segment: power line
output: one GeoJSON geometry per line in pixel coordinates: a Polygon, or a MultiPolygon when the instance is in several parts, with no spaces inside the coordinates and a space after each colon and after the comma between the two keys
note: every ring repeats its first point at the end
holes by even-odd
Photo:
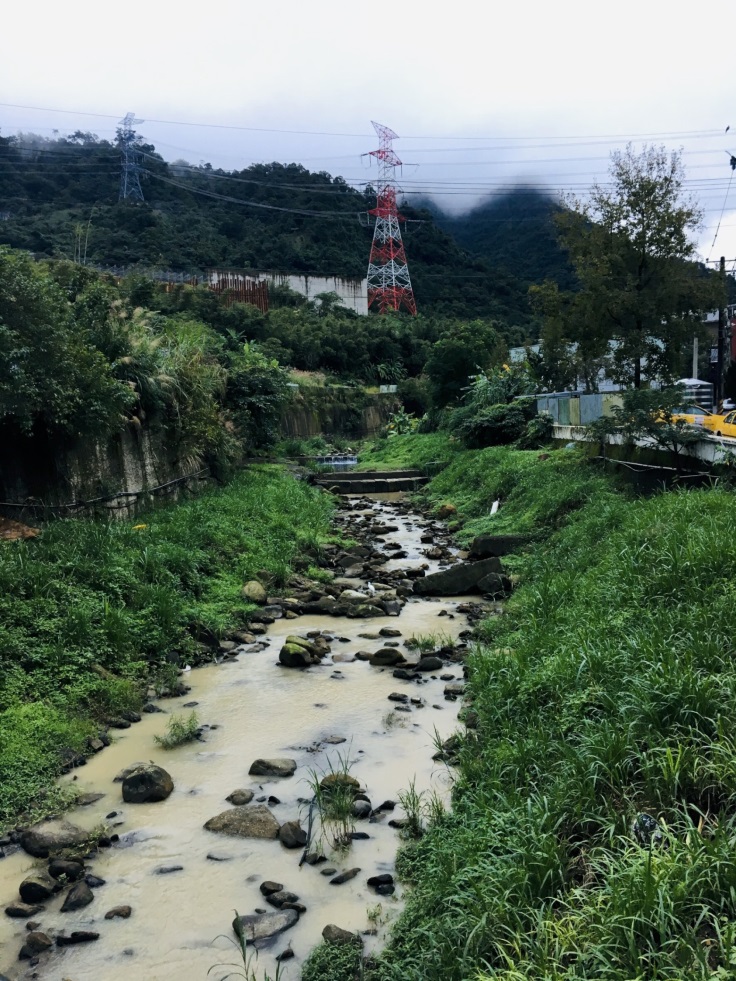
{"type": "MultiPolygon", "coordinates": [[[[287,135],[300,135],[365,139],[368,134],[347,132],[302,130],[271,127],[260,127],[229,124],[153,118],[149,116],[146,122],[158,124],[177,125],[251,132],[279,133],[287,135]]],[[[706,138],[721,135],[719,130],[687,130],[673,131],[608,134],[595,134],[598,140],[689,138],[706,138]]],[[[489,136],[467,135],[425,135],[406,135],[402,139],[432,139],[444,141],[458,140],[495,142],[502,139],[531,140],[540,140],[539,136],[521,136],[513,137],[493,135],[489,136]]],[[[96,118],[117,119],[117,114],[102,113],[15,104],[0,102],[0,107],[47,112],[96,118]]],[[[593,134],[563,136],[555,135],[548,139],[581,140],[590,140],[593,134]]]]}
{"type": "Polygon", "coordinates": [[[285,208],[260,202],[250,201],[193,187],[145,170],[144,173],[155,179],[177,187],[186,191],[218,200],[254,208],[293,214],[308,217],[316,217],[341,220],[348,219],[354,220],[359,213],[352,213],[322,212],[314,210],[285,208]]]}

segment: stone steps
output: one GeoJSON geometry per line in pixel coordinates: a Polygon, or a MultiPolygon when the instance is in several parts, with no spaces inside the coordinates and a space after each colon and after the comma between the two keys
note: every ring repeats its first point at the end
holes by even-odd
{"type": "Polygon", "coordinates": [[[409,470],[345,472],[339,471],[320,473],[315,479],[316,484],[339,494],[361,494],[407,492],[415,491],[430,479],[419,470],[409,470]]]}

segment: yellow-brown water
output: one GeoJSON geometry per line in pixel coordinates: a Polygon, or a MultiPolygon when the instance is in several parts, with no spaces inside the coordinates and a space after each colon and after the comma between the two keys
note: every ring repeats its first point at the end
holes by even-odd
{"type": "MultiPolygon", "coordinates": [[[[332,655],[377,649],[382,643],[357,636],[387,626],[400,628],[403,638],[440,631],[455,636],[466,624],[463,616],[438,618],[441,610],[452,611],[459,601],[425,601],[412,599],[399,617],[358,620],[312,617],[276,622],[269,630],[270,648],[224,664],[191,671],[186,678],[192,689],[186,697],[159,703],[168,712],[188,713],[182,704],[195,700],[199,722],[219,727],[206,732],[206,739],[166,752],[157,747],[153,737],[164,733],[168,715],[150,714],[130,729],[116,733],[115,743],[64,779],[84,791],[105,792],[102,801],[70,812],[69,819],[89,829],[105,822],[123,837],[132,834],[131,846],[101,850],[90,868],[107,883],[96,890],[94,902],[83,910],[62,914],[56,899],[36,918],[51,937],[61,930],[92,929],[101,932],[98,942],[45,954],[34,970],[16,960],[25,930],[24,922],[0,917],[0,971],[12,979],[36,976],[44,981],[133,981],[204,981],[211,966],[233,960],[234,948],[220,934],[230,935],[234,909],[242,914],[268,908],[258,889],[264,878],[279,881],[308,908],[297,924],[259,953],[258,974],[275,972],[274,956],[290,944],[297,957],[283,965],[282,977],[297,981],[301,962],[329,923],[361,932],[371,926],[367,911],[381,903],[380,919],[390,922],[400,906],[400,897],[379,897],[366,884],[367,877],[392,869],[400,838],[386,822],[358,822],[355,829],[368,832],[370,840],[354,842],[347,853],[326,849],[330,866],[340,870],[360,866],[360,875],[341,886],[331,886],[319,866],[298,865],[302,849],[286,850],[279,842],[230,838],[203,830],[204,822],[228,807],[225,797],[241,786],[281,799],[272,809],[280,823],[300,817],[305,828],[308,808],[297,800],[311,798],[309,778],[346,754],[374,806],[397,796],[415,778],[417,789],[448,794],[448,769],[432,761],[435,728],[444,739],[455,729],[458,704],[443,700],[444,682],[436,678],[420,685],[393,679],[391,669],[378,669],[362,661],[326,663],[303,672],[277,667],[278,650],[285,635],[319,629],[335,634],[332,655]],[[153,760],[171,772],[176,788],[167,801],[146,805],[123,804],[115,774],[137,760],[153,760]],[[294,777],[268,781],[247,775],[251,762],[259,757],[290,757],[298,762],[294,777]],[[394,712],[386,696],[394,690],[422,697],[426,705],[409,713],[394,712]],[[133,907],[131,919],[104,921],[104,912],[121,903],[133,907]],[[181,864],[182,871],[159,875],[157,868],[181,864]],[[322,743],[327,735],[346,738],[341,746],[322,743]]],[[[0,863],[0,905],[16,900],[18,885],[35,860],[17,852],[0,863]]],[[[420,527],[408,532],[402,518],[400,533],[385,536],[415,553],[420,527]]],[[[224,967],[208,976],[219,979],[228,973],[224,967]]],[[[381,931],[365,945],[381,943],[381,931]]],[[[462,669],[450,666],[449,671],[460,679],[462,669]]]]}

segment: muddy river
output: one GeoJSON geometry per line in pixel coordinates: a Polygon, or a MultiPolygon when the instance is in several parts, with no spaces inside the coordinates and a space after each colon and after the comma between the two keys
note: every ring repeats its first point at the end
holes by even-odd
{"type": "MultiPolygon", "coordinates": [[[[62,930],[95,930],[101,934],[96,942],[49,951],[34,968],[16,959],[26,931],[25,922],[0,915],[0,971],[12,980],[31,977],[49,981],[204,981],[213,965],[231,963],[235,952],[228,939],[234,914],[269,910],[258,887],[264,879],[277,880],[307,908],[293,927],[259,951],[257,974],[275,973],[275,956],[290,947],[295,956],[282,964],[282,978],[298,981],[301,961],[320,940],[323,927],[330,922],[350,931],[375,931],[364,938],[367,951],[379,945],[401,906],[401,885],[393,896],[377,896],[366,880],[380,872],[392,872],[400,836],[387,822],[403,815],[397,795],[414,781],[417,790],[448,796],[451,777],[445,764],[433,762],[436,735],[446,739],[456,728],[460,702],[445,701],[440,673],[462,680],[462,665],[453,663],[419,682],[394,679],[391,668],[378,668],[350,657],[359,650],[376,651],[383,643],[359,636],[388,626],[402,631],[396,641],[440,632],[454,638],[468,625],[462,613],[450,616],[463,599],[431,600],[411,597],[399,615],[366,620],[316,616],[276,621],[267,632],[268,648],[191,671],[185,677],[192,690],[184,697],[158,702],[166,714],[150,714],[132,728],[114,733],[114,744],[62,779],[82,791],[105,794],[98,802],[69,811],[69,820],[90,830],[105,825],[122,838],[115,847],[99,850],[89,862],[89,870],[106,881],[94,891],[94,901],[84,909],[63,914],[57,897],[35,919],[50,937],[62,930]],[[338,852],[325,840],[320,847],[334,870],[362,869],[355,879],[333,886],[322,865],[299,864],[303,849],[286,850],[279,841],[232,838],[206,831],[203,823],[229,807],[225,799],[235,788],[252,788],[257,798],[273,796],[280,802],[269,806],[280,823],[300,819],[306,829],[312,777],[346,758],[375,808],[386,799],[398,802],[395,810],[354,826],[370,836],[338,852]],[[124,804],[115,774],[133,762],[152,760],[173,776],[175,790],[164,803],[124,804]],[[286,635],[325,630],[335,637],[330,655],[306,672],[279,667],[277,654],[286,635]],[[188,714],[190,701],[205,729],[204,739],[164,752],[153,738],[164,734],[170,713],[188,714]],[[298,764],[293,777],[266,779],[248,776],[250,764],[259,757],[288,757],[298,764]],[[394,691],[421,697],[423,704],[401,712],[387,696],[394,691]],[[122,904],[132,906],[131,918],[105,921],[104,912],[122,904]]],[[[399,543],[407,557],[388,561],[387,567],[409,567],[426,561],[419,538],[427,523],[418,516],[398,511],[391,500],[371,505],[399,529],[384,540],[399,543]]],[[[44,864],[19,851],[0,861],[0,906],[18,899],[18,884],[29,871],[44,864]]],[[[224,978],[229,968],[210,972],[210,979],[224,978]]]]}

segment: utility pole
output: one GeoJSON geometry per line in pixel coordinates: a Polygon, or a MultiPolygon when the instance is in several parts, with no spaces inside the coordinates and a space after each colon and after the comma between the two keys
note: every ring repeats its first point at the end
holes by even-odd
{"type": "Polygon", "coordinates": [[[726,301],[727,297],[726,286],[725,257],[721,256],[719,266],[719,273],[721,284],[721,302],[719,306],[718,319],[717,362],[716,372],[715,401],[716,409],[720,406],[724,396],[724,381],[726,354],[726,341],[727,319],[726,301]]]}
{"type": "Polygon", "coordinates": [[[119,141],[121,153],[121,178],[119,200],[133,200],[144,201],[144,197],[140,182],[140,154],[137,147],[137,135],[133,129],[134,125],[145,121],[136,118],[134,113],[128,112],[124,118],[120,120],[119,141]]]}
{"type": "Polygon", "coordinates": [[[378,161],[377,206],[369,212],[376,217],[367,275],[368,307],[376,302],[379,314],[397,310],[403,305],[410,314],[416,315],[417,310],[399,224],[401,217],[398,212],[396,202],[395,170],[402,163],[392,147],[392,141],[398,138],[396,133],[384,125],[374,122],[373,126],[379,137],[379,149],[369,153],[378,161]]]}

